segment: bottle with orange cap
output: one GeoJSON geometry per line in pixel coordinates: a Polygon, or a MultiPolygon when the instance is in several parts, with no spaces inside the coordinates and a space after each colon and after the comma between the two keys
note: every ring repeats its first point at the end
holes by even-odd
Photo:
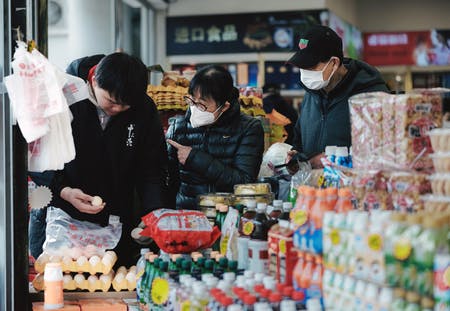
{"type": "Polygon", "coordinates": [[[335,207],[335,211],[338,213],[346,213],[351,210],[353,209],[352,200],[352,193],[350,189],[345,187],[338,190],[338,198],[335,207]]]}
{"type": "Polygon", "coordinates": [[[324,214],[327,208],[327,193],[325,189],[316,189],[316,198],[313,206],[312,206],[309,219],[310,219],[310,227],[308,249],[313,252],[317,254],[322,254],[323,249],[322,236],[322,223],[324,214]]]}
{"type": "Polygon", "coordinates": [[[329,211],[334,211],[338,198],[338,189],[335,187],[330,187],[325,189],[326,195],[326,210],[329,211]]]}
{"type": "Polygon", "coordinates": [[[309,222],[311,210],[314,204],[315,200],[315,196],[316,190],[312,187],[306,187],[301,190],[304,192],[302,203],[294,209],[291,213],[291,221],[297,229],[294,234],[294,245],[298,248],[302,250],[308,250],[309,230],[309,222]]]}

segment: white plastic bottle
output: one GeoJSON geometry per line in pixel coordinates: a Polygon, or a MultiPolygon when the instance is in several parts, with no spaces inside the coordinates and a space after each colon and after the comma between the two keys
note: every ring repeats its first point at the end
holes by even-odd
{"type": "Polygon", "coordinates": [[[389,311],[393,302],[393,297],[394,299],[393,293],[393,289],[388,287],[383,287],[381,290],[381,291],[379,299],[379,311],[389,311]]]}
{"type": "Polygon", "coordinates": [[[375,284],[371,283],[369,283],[365,292],[365,309],[363,310],[372,311],[378,310],[379,289],[375,284]]]}
{"type": "Polygon", "coordinates": [[[62,268],[60,263],[47,263],[45,267],[44,276],[45,291],[44,292],[44,309],[48,310],[52,310],[59,309],[64,307],[63,286],[63,275],[62,268]]]}
{"type": "Polygon", "coordinates": [[[308,311],[322,311],[322,306],[319,299],[309,299],[306,304],[307,308],[308,311]]]}

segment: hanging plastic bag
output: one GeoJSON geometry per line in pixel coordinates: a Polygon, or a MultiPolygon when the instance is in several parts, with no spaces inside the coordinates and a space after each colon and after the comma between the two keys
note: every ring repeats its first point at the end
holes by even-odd
{"type": "Polygon", "coordinates": [[[85,221],[81,221],[73,218],[61,209],[53,207],[48,207],[46,220],[47,224],[46,229],[46,238],[43,247],[43,251],[50,255],[62,256],[67,255],[77,258],[73,253],[82,254],[88,258],[94,255],[103,256],[106,250],[115,248],[121,236],[122,230],[122,225],[117,216],[110,216],[110,221],[107,227],[103,227],[97,224],[85,221]]]}
{"type": "Polygon", "coordinates": [[[64,112],[67,107],[67,102],[63,94],[62,90],[66,82],[65,73],[50,63],[40,52],[35,49],[30,52],[27,51],[27,45],[23,42],[17,42],[18,46],[15,51],[12,63],[13,74],[5,78],[5,84],[9,94],[14,113],[16,117],[22,132],[27,142],[33,141],[42,136],[48,131],[48,123],[45,119],[50,116],[64,112]]]}

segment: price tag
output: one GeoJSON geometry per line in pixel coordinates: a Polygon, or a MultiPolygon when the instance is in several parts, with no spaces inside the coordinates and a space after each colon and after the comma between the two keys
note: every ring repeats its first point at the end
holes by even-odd
{"type": "Polygon", "coordinates": [[[411,254],[412,248],[410,240],[406,238],[401,238],[394,244],[394,248],[393,253],[395,258],[399,260],[406,260],[411,254]]]}
{"type": "Polygon", "coordinates": [[[296,211],[292,211],[290,216],[292,221],[295,225],[300,226],[304,225],[308,220],[308,214],[306,211],[302,210],[298,210],[296,211]]]}
{"type": "Polygon", "coordinates": [[[166,303],[169,297],[170,288],[167,280],[161,278],[157,278],[152,282],[151,297],[154,304],[161,305],[165,303],[166,303]]]}
{"type": "Polygon", "coordinates": [[[243,229],[243,233],[248,236],[253,232],[254,228],[254,224],[250,221],[249,221],[245,223],[243,229]]]}
{"type": "Polygon", "coordinates": [[[332,229],[330,233],[330,239],[332,244],[334,245],[338,245],[340,242],[340,230],[336,229],[332,229]]]}
{"type": "Polygon", "coordinates": [[[443,280],[444,284],[448,290],[449,286],[450,288],[450,267],[447,267],[443,275],[443,280]]]}
{"type": "Polygon", "coordinates": [[[379,251],[382,249],[383,240],[380,234],[370,234],[367,239],[367,242],[370,249],[378,252],[379,251]]]}

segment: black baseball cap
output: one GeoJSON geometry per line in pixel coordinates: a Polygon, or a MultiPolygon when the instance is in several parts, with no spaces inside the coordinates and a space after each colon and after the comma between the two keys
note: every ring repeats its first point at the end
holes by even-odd
{"type": "Polygon", "coordinates": [[[315,25],[307,29],[305,33],[301,35],[298,45],[299,49],[287,62],[303,69],[312,68],[320,62],[326,61],[333,56],[338,57],[342,63],[343,55],[343,46],[341,38],[337,34],[337,33],[327,26],[315,25]]]}

